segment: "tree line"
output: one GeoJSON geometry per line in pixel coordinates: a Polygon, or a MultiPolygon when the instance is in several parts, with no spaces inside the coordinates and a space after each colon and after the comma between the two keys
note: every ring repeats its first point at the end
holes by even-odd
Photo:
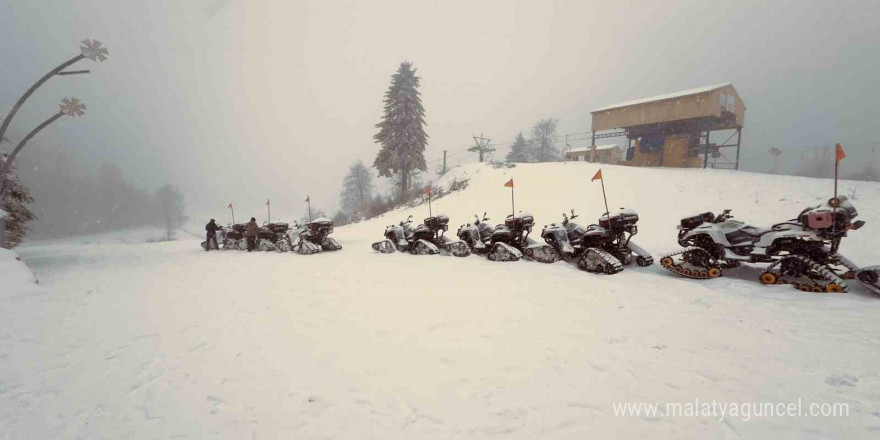
{"type": "Polygon", "coordinates": [[[11,223],[7,218],[8,247],[14,247],[20,243],[29,230],[36,237],[56,237],[97,233],[140,227],[158,227],[165,231],[165,239],[173,239],[175,231],[186,221],[184,197],[174,185],[165,185],[153,192],[138,188],[126,181],[122,170],[114,164],[104,164],[94,171],[90,171],[72,154],[64,150],[52,151],[35,148],[18,158],[16,167],[23,172],[13,170],[4,177],[14,183],[2,198],[2,210],[17,213],[11,223]]]}

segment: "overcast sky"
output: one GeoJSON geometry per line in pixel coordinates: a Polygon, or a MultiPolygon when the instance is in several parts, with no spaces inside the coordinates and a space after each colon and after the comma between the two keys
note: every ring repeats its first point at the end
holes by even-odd
{"type": "Polygon", "coordinates": [[[56,110],[59,98],[75,95],[88,105],[88,115],[79,119],[64,118],[41,134],[35,143],[78,151],[91,163],[116,163],[135,184],[152,189],[168,181],[182,187],[192,213],[221,216],[232,201],[241,215],[261,213],[268,197],[277,213],[301,212],[307,193],[316,205],[335,212],[341,181],[350,163],[361,158],[370,166],[379,147],[372,141],[389,78],[404,59],[413,62],[420,76],[430,138],[427,157],[432,170],[443,150],[458,151],[472,143],[471,135],[482,133],[498,142],[510,141],[540,118],[557,117],[560,134],[590,131],[590,110],[617,102],[731,81],[747,105],[742,164],[746,169],[767,170],[766,149],[779,146],[791,163],[803,148],[841,141],[856,164],[878,141],[876,136],[880,34],[880,2],[776,1],[709,2],[705,1],[436,1],[150,0],[0,0],[1,115],[42,74],[78,53],[79,40],[97,38],[110,49],[110,59],[100,65],[84,60],[75,67],[93,69],[90,75],[55,77],[34,96],[17,116],[8,135],[15,141],[56,110]]]}

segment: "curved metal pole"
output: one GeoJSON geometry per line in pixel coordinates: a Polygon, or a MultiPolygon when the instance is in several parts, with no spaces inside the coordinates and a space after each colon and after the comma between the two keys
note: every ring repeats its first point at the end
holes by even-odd
{"type": "Polygon", "coordinates": [[[0,129],[0,142],[1,142],[12,119],[19,109],[24,103],[34,92],[38,88],[49,79],[71,65],[85,58],[82,54],[80,54],[63,63],[49,72],[41,78],[27,90],[23,96],[22,95],[6,116],[0,129]]]}
{"type": "MultiPolygon", "coordinates": [[[[26,136],[19,143],[9,156],[7,157],[5,162],[0,170],[0,177],[5,176],[6,174],[11,168],[13,161],[28,141],[44,128],[63,116],[64,116],[64,113],[58,112],[35,128],[26,136]]],[[[2,183],[2,178],[0,178],[0,183],[2,183]]],[[[2,188],[0,188],[0,192],[2,192],[2,188]]]]}

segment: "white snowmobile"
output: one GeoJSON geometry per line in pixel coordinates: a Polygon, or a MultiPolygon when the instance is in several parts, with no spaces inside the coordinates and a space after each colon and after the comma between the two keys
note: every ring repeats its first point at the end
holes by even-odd
{"type": "Polygon", "coordinates": [[[334,229],[332,220],[325,218],[316,218],[304,226],[300,226],[295,223],[295,228],[288,233],[285,241],[291,250],[302,255],[309,255],[325,251],[332,251],[341,250],[342,246],[332,237],[329,236],[334,229]]]}
{"type": "Polygon", "coordinates": [[[405,221],[401,221],[398,225],[387,225],[384,235],[387,239],[372,244],[373,249],[381,253],[392,253],[396,250],[402,252],[408,252],[413,241],[412,214],[405,221]]]}
{"type": "Polygon", "coordinates": [[[880,266],[860,268],[838,252],[841,240],[849,231],[861,228],[865,221],[853,221],[857,214],[855,207],[843,196],[817,206],[804,209],[796,219],[778,223],[767,229],[754,227],[733,219],[728,208],[717,216],[710,212],[682,219],[679,226],[678,243],[685,248],[661,258],[661,266],[683,277],[701,279],[721,277],[723,269],[738,267],[743,262],[769,264],[759,277],[762,284],[789,284],[799,290],[811,292],[846,292],[848,288],[847,279],[855,279],[873,292],[880,294],[880,266]]]}
{"type": "MultiPolygon", "coordinates": [[[[461,225],[457,232],[457,236],[468,245],[472,253],[479,254],[487,254],[491,248],[491,237],[495,230],[488,221],[489,219],[484,211],[482,218],[475,213],[475,220],[473,224],[469,223],[465,225],[461,225]]],[[[517,249],[513,249],[518,253],[517,249]]]]}
{"type": "Polygon", "coordinates": [[[549,244],[567,261],[575,263],[579,268],[588,272],[612,274],[622,271],[625,265],[629,265],[635,262],[640,266],[650,266],[654,261],[650,253],[637,245],[630,239],[639,232],[636,224],[640,218],[635,211],[622,208],[618,213],[611,214],[607,213],[600,217],[598,225],[592,224],[585,228],[571,221],[578,217],[572,208],[570,217],[564,213],[562,224],[553,223],[543,228],[541,236],[549,244]]]}
{"type": "Polygon", "coordinates": [[[408,252],[414,255],[428,255],[441,253],[441,249],[451,256],[464,257],[470,255],[470,250],[465,242],[458,240],[452,240],[444,236],[444,232],[448,230],[449,217],[443,213],[425,219],[423,224],[412,228],[412,215],[398,225],[390,225],[386,227],[385,234],[386,239],[372,244],[373,249],[382,253],[391,253],[395,251],[408,252]]]}
{"type": "Polygon", "coordinates": [[[487,255],[488,259],[494,261],[516,261],[524,257],[532,260],[544,263],[552,263],[560,260],[560,256],[553,247],[547,244],[538,243],[528,237],[534,225],[534,217],[530,214],[521,212],[516,215],[511,214],[506,217],[504,224],[497,225],[491,236],[491,250],[487,255]]]}

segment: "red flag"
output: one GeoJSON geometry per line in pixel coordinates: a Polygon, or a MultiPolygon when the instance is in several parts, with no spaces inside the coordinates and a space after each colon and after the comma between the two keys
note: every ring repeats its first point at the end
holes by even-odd
{"type": "Polygon", "coordinates": [[[228,208],[231,208],[229,209],[233,208],[233,204],[231,202],[228,206],[228,208]]]}
{"type": "Polygon", "coordinates": [[[305,202],[310,202],[310,196],[306,196],[308,197],[305,199],[305,202]]]}
{"type": "Polygon", "coordinates": [[[603,180],[603,178],[601,168],[600,168],[591,180],[591,182],[596,180],[598,179],[603,180]]]}
{"type": "Polygon", "coordinates": [[[514,182],[512,178],[509,181],[504,184],[504,187],[508,187],[513,188],[514,186],[514,182]]]}
{"type": "Polygon", "coordinates": [[[425,187],[424,194],[426,195],[430,195],[431,190],[431,186],[429,185],[425,187]]]}
{"type": "Polygon", "coordinates": [[[842,148],[842,147],[838,142],[836,145],[836,162],[840,162],[842,160],[847,156],[842,148]]]}

